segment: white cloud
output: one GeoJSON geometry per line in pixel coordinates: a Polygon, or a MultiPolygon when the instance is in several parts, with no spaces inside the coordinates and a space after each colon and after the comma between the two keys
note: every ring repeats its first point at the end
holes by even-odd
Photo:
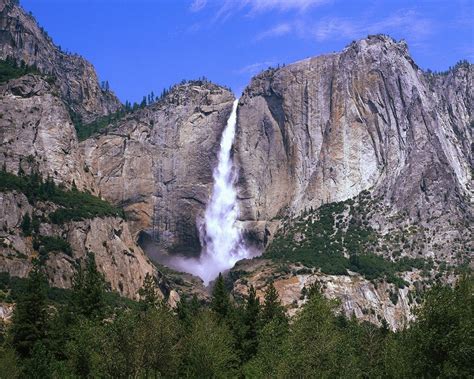
{"type": "Polygon", "coordinates": [[[275,10],[284,11],[293,10],[304,11],[314,6],[322,5],[323,4],[329,2],[329,0],[244,0],[243,2],[250,7],[252,12],[261,12],[271,10],[275,10]]]}
{"type": "Polygon", "coordinates": [[[334,37],[341,38],[356,38],[355,35],[359,33],[358,27],[352,22],[348,20],[337,18],[327,18],[317,23],[314,27],[309,27],[309,33],[307,34],[312,34],[319,41],[330,39],[334,37]]]}
{"type": "Polygon", "coordinates": [[[207,0],[193,0],[193,1],[190,7],[190,11],[194,12],[198,12],[203,9],[206,5],[207,4],[207,0]]]}
{"type": "Polygon", "coordinates": [[[254,15],[276,10],[281,12],[292,11],[296,11],[303,13],[313,7],[325,4],[334,1],[332,0],[224,0],[223,3],[215,15],[214,21],[226,21],[233,13],[246,10],[248,15],[254,15]]]}
{"type": "Polygon", "coordinates": [[[303,27],[303,33],[314,36],[319,41],[323,41],[331,39],[357,39],[369,34],[386,33],[404,31],[406,35],[414,40],[421,40],[432,33],[433,29],[433,25],[432,21],[418,14],[412,10],[403,10],[395,13],[387,17],[375,22],[370,22],[366,20],[358,20],[346,18],[325,18],[312,25],[307,25],[303,27]]]}
{"type": "Polygon", "coordinates": [[[274,27],[260,33],[255,39],[257,41],[268,38],[277,37],[288,34],[292,31],[292,27],[290,24],[286,23],[281,23],[283,24],[279,24],[274,27]]]}

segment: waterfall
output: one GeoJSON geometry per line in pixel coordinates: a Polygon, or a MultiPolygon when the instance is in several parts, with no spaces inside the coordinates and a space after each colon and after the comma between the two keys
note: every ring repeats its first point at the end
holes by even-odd
{"type": "Polygon", "coordinates": [[[250,255],[244,246],[241,237],[240,231],[236,224],[238,216],[238,208],[235,184],[237,177],[232,160],[231,151],[235,135],[238,99],[233,102],[232,110],[221,138],[217,167],[213,170],[213,189],[210,200],[206,208],[203,222],[198,222],[200,233],[200,238],[203,249],[199,258],[189,258],[181,256],[176,256],[162,261],[173,268],[194,274],[201,277],[206,285],[217,277],[219,273],[231,268],[237,261],[250,255]]]}
{"type": "Polygon", "coordinates": [[[217,276],[219,272],[230,268],[239,260],[249,256],[242,242],[240,231],[236,225],[238,214],[237,196],[235,186],[236,176],[231,155],[231,151],[235,135],[238,99],[234,101],[231,113],[221,139],[220,150],[218,156],[218,164],[213,173],[214,185],[211,199],[206,209],[205,216],[205,229],[201,239],[204,243],[204,250],[201,256],[201,261],[205,270],[201,276],[206,283],[217,276]]]}

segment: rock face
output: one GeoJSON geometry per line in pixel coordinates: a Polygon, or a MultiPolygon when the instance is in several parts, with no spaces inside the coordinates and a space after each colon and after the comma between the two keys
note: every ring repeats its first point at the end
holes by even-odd
{"type": "MultiPolygon", "coordinates": [[[[169,293],[169,289],[161,275],[146,257],[143,251],[136,244],[125,221],[119,218],[107,217],[81,221],[70,222],[61,226],[42,222],[39,229],[39,235],[61,237],[70,243],[72,250],[71,256],[61,252],[50,252],[45,263],[46,270],[49,281],[52,286],[63,288],[70,288],[78,260],[85,258],[87,252],[94,252],[98,269],[102,272],[112,289],[127,297],[136,298],[138,290],[142,285],[146,274],[151,274],[161,279],[160,283],[162,292],[169,293]]],[[[0,192],[0,263],[1,271],[9,272],[11,276],[26,277],[32,266],[31,259],[37,256],[31,237],[25,237],[21,232],[20,226],[24,215],[28,214],[45,218],[51,209],[51,204],[46,203],[38,204],[33,208],[29,203],[25,195],[14,192],[0,192]]]]}
{"type": "MultiPolygon", "coordinates": [[[[34,19],[11,1],[0,0],[0,59],[11,57],[30,66],[36,66],[43,75],[28,75],[8,81],[0,86],[0,165],[8,171],[17,174],[20,170],[26,173],[38,172],[44,177],[52,177],[56,183],[71,187],[74,183],[79,190],[87,190],[96,194],[95,180],[85,163],[70,116],[71,112],[80,116],[86,122],[119,109],[120,104],[111,92],[100,90],[93,66],[80,57],[63,53],[53,43],[43,30],[38,27],[34,19]]],[[[61,238],[70,244],[72,251],[70,255],[60,252],[49,252],[45,263],[47,274],[51,285],[63,288],[69,288],[78,262],[84,258],[88,252],[94,252],[98,268],[105,276],[112,289],[125,296],[135,298],[146,274],[150,273],[159,279],[161,293],[169,296],[170,290],[162,276],[146,257],[130,232],[128,224],[123,219],[110,217],[71,222],[61,226],[47,223],[47,215],[54,207],[49,203],[31,205],[23,194],[12,192],[0,192],[0,268],[13,276],[26,277],[32,266],[31,261],[39,254],[34,247],[32,237],[23,236],[20,226],[25,213],[43,218],[38,235],[61,238]]],[[[175,294],[169,298],[176,299],[175,294]]]]}
{"type": "Polygon", "coordinates": [[[385,233],[392,227],[398,228],[401,223],[415,223],[432,232],[437,248],[429,244],[422,254],[426,256],[453,256],[452,244],[457,241],[466,241],[471,213],[468,200],[470,187],[472,160],[469,126],[473,119],[473,66],[466,62],[441,75],[427,74],[420,70],[409,56],[406,44],[381,35],[354,42],[340,53],[311,58],[277,69],[268,70],[254,78],[240,99],[235,153],[240,171],[239,191],[241,219],[251,234],[262,244],[275,230],[284,216],[297,215],[306,208],[317,207],[324,203],[346,200],[366,190],[379,197],[388,211],[374,215],[371,225],[385,233]]]}
{"type": "Polygon", "coordinates": [[[164,249],[192,255],[200,253],[200,245],[197,221],[203,213],[212,189],[212,172],[217,162],[217,153],[221,135],[232,107],[233,96],[231,92],[223,88],[207,82],[190,82],[176,87],[163,100],[127,117],[107,133],[87,140],[81,143],[87,165],[97,180],[97,185],[102,195],[110,201],[124,207],[131,222],[131,229],[134,234],[144,229],[151,230],[164,249]]]}
{"type": "Polygon", "coordinates": [[[99,116],[113,112],[119,109],[121,104],[112,92],[103,90],[100,88],[95,70],[91,64],[79,56],[65,53],[58,48],[44,30],[38,26],[33,16],[26,14],[22,8],[15,4],[14,0],[0,0],[0,59],[13,58],[18,62],[24,61],[28,66],[36,66],[41,72],[55,77],[58,83],[59,95],[71,109],[75,113],[86,123],[91,121],[99,116]]]}
{"type": "Polygon", "coordinates": [[[58,183],[62,183],[69,186],[74,182],[79,189],[94,191],[94,180],[90,173],[85,172],[86,167],[82,156],[79,150],[75,130],[70,119],[67,108],[63,102],[58,96],[58,87],[35,75],[28,75],[12,80],[0,86],[0,162],[9,172],[16,173],[21,169],[28,174],[33,169],[40,172],[45,178],[50,176],[58,183]]]}
{"type": "Polygon", "coordinates": [[[359,319],[371,322],[380,325],[385,320],[392,330],[400,329],[413,319],[413,309],[417,304],[418,294],[425,285],[419,272],[410,272],[403,275],[409,285],[401,289],[384,281],[371,282],[354,273],[346,276],[325,275],[300,265],[293,265],[285,266],[265,259],[241,260],[231,272],[231,276],[235,279],[233,287],[233,295],[238,298],[246,296],[251,284],[256,290],[257,295],[262,301],[269,282],[273,283],[278,292],[281,303],[285,306],[289,315],[293,317],[307,300],[305,293],[314,283],[318,284],[325,296],[339,301],[341,311],[348,317],[354,315],[359,319]]]}

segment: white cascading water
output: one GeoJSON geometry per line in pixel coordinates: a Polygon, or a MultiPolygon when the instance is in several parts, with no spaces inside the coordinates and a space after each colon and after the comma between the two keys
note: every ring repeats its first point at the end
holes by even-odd
{"type": "Polygon", "coordinates": [[[201,261],[206,264],[206,272],[203,277],[204,281],[208,281],[216,277],[219,272],[230,268],[239,260],[247,257],[248,253],[242,243],[240,231],[236,225],[238,214],[238,209],[235,185],[236,178],[231,155],[231,150],[235,135],[238,99],[234,101],[232,111],[222,136],[218,158],[218,165],[213,174],[214,184],[212,196],[205,213],[205,234],[203,239],[205,243],[205,249],[201,257],[201,261]]]}
{"type": "Polygon", "coordinates": [[[232,111],[221,139],[220,150],[218,156],[218,164],[213,173],[214,184],[212,195],[205,212],[204,224],[200,229],[200,234],[203,250],[199,259],[187,259],[183,258],[173,261],[176,267],[201,277],[206,285],[212,280],[217,277],[219,273],[231,268],[238,260],[246,258],[249,254],[242,242],[240,231],[236,224],[238,213],[237,197],[235,186],[236,176],[231,155],[231,151],[235,134],[238,100],[234,100],[232,111]]]}

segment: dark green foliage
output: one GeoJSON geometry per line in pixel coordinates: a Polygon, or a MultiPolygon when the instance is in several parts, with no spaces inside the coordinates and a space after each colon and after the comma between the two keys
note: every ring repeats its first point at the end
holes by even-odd
{"type": "Polygon", "coordinates": [[[11,329],[11,343],[21,358],[29,358],[36,343],[41,342],[45,339],[47,327],[47,301],[46,303],[47,284],[45,276],[40,270],[39,266],[36,264],[29,274],[25,290],[17,299],[16,306],[13,317],[13,325],[11,329]]]}
{"type": "Polygon", "coordinates": [[[366,209],[370,196],[367,191],[363,191],[359,196],[356,203],[353,199],[343,202],[325,204],[315,211],[305,211],[301,217],[285,222],[283,228],[276,236],[264,253],[264,257],[282,261],[298,262],[308,267],[317,267],[324,273],[334,275],[347,275],[347,270],[358,272],[370,280],[384,278],[402,288],[406,283],[398,276],[396,272],[408,271],[414,268],[422,269],[430,267],[430,263],[420,259],[402,258],[394,262],[386,259],[372,252],[378,240],[377,233],[368,226],[364,220],[366,209]],[[344,254],[350,254],[350,259],[346,258],[344,254]],[[349,216],[343,215],[345,210],[349,216]]]}
{"type": "Polygon", "coordinates": [[[335,216],[342,213],[346,207],[346,203],[332,203],[322,205],[318,210],[306,212],[301,218],[295,220],[289,225],[285,225],[283,231],[277,235],[265,252],[264,256],[269,258],[296,261],[308,266],[319,267],[325,273],[339,275],[347,274],[349,263],[344,254],[344,249],[353,249],[360,250],[365,243],[359,242],[359,233],[365,239],[371,237],[372,231],[364,229],[362,233],[360,228],[351,226],[348,233],[349,238],[345,239],[335,226],[336,220],[335,216]],[[304,239],[295,239],[295,235],[305,235],[304,239]]]}
{"type": "MultiPolygon", "coordinates": [[[[17,176],[0,170],[0,191],[10,191],[15,190],[24,193],[27,197],[30,203],[34,204],[37,201],[50,201],[61,207],[49,215],[49,217],[53,223],[60,224],[66,222],[92,218],[97,217],[105,217],[109,216],[124,217],[123,211],[113,206],[109,203],[97,197],[85,192],[81,192],[74,189],[70,190],[66,190],[59,187],[49,178],[45,181],[36,173],[26,176],[17,176]]],[[[25,229],[31,232],[32,228],[30,219],[30,225],[25,229]]]]}
{"type": "Polygon", "coordinates": [[[290,334],[286,344],[287,353],[284,359],[277,363],[279,367],[279,377],[313,377],[317,372],[319,377],[345,377],[350,378],[360,376],[355,359],[355,352],[351,347],[349,337],[340,330],[334,312],[336,308],[336,304],[325,299],[323,295],[314,291],[302,311],[298,315],[290,327],[290,334]],[[291,352],[298,352],[292,356],[291,352]]]}
{"type": "Polygon", "coordinates": [[[62,252],[67,255],[72,256],[72,249],[69,243],[64,239],[60,237],[52,236],[37,236],[33,242],[33,246],[35,250],[39,251],[40,255],[46,258],[49,252],[62,252]]]}
{"type": "Polygon", "coordinates": [[[91,136],[100,132],[105,129],[110,125],[112,127],[129,112],[124,108],[116,112],[105,116],[99,117],[90,123],[84,124],[78,115],[71,113],[71,118],[75,127],[77,136],[79,141],[83,141],[91,136]]]}
{"type": "Polygon", "coordinates": [[[195,378],[228,378],[237,377],[238,361],[238,357],[234,350],[233,336],[226,323],[221,322],[216,318],[215,314],[208,311],[202,311],[194,321],[192,329],[184,341],[184,357],[181,370],[184,377],[195,378]]]}
{"type": "Polygon", "coordinates": [[[436,286],[427,293],[423,305],[417,312],[417,321],[405,333],[403,344],[409,351],[409,356],[405,356],[405,365],[410,367],[412,373],[417,377],[469,377],[474,371],[474,362],[472,358],[474,354],[474,278],[466,276],[459,281],[455,288],[444,286],[436,286]]]}
{"type": "Polygon", "coordinates": [[[18,358],[14,349],[9,346],[0,347],[0,379],[15,379],[20,377],[21,372],[20,363],[18,358]]]}
{"type": "Polygon", "coordinates": [[[27,66],[23,61],[19,66],[14,59],[8,58],[5,60],[0,60],[0,84],[8,81],[9,80],[17,78],[27,74],[40,74],[38,70],[34,67],[27,66]]]}
{"type": "Polygon", "coordinates": [[[190,299],[182,297],[177,305],[176,312],[179,319],[184,328],[188,330],[191,328],[194,319],[201,309],[201,305],[198,300],[195,294],[194,296],[190,299]]]}
{"type": "MultiPolygon", "coordinates": [[[[137,351],[136,355],[141,356],[140,369],[146,373],[145,377],[176,377],[178,372],[179,366],[182,359],[182,354],[180,342],[181,334],[180,326],[177,319],[168,307],[162,305],[148,312],[139,319],[137,328],[135,333],[135,337],[138,342],[135,346],[137,351]]],[[[116,347],[120,350],[120,344],[116,347]]],[[[127,358],[124,363],[128,363],[127,358]]],[[[125,333],[129,332],[125,329],[125,333]]]]}
{"type": "Polygon", "coordinates": [[[261,311],[261,318],[262,324],[268,323],[273,320],[276,320],[283,323],[287,322],[287,320],[284,307],[281,305],[277,291],[273,284],[274,283],[270,283],[265,293],[264,300],[261,311]]]}
{"type": "Polygon", "coordinates": [[[255,287],[251,286],[246,301],[244,309],[243,314],[244,335],[242,345],[242,350],[244,353],[243,361],[247,361],[256,354],[257,350],[257,337],[259,329],[260,309],[261,311],[260,303],[258,298],[256,295],[255,287]]]}
{"type": "MultiPolygon", "coordinates": [[[[148,95],[144,96],[140,104],[136,103],[132,104],[128,101],[116,112],[103,116],[101,116],[89,123],[83,123],[81,117],[77,114],[71,111],[70,114],[71,119],[75,127],[77,136],[79,141],[82,141],[94,135],[105,131],[109,128],[115,128],[120,120],[122,120],[126,115],[141,109],[157,101],[162,99],[162,97],[156,99],[153,92],[148,95]]],[[[104,82],[103,91],[109,91],[108,82],[104,82]]],[[[163,96],[167,96],[166,92],[163,96]]]]}
{"type": "Polygon", "coordinates": [[[23,371],[24,376],[28,378],[38,378],[45,379],[52,378],[53,374],[51,365],[52,361],[52,356],[50,352],[45,345],[41,342],[37,342],[34,346],[32,352],[31,357],[24,362],[24,366],[23,371]]]}
{"type": "Polygon", "coordinates": [[[73,371],[83,377],[106,377],[119,378],[142,377],[176,377],[178,371],[181,354],[179,347],[179,326],[176,318],[168,308],[159,306],[144,313],[126,312],[118,312],[113,322],[105,323],[89,320],[83,320],[73,327],[70,340],[66,347],[68,360],[73,371]]]}
{"type": "MultiPolygon", "coordinates": [[[[83,284],[68,292],[70,299],[65,307],[55,303],[54,311],[46,312],[45,282],[38,269],[32,271],[18,302],[7,340],[0,348],[0,378],[33,377],[115,377],[119,378],[140,377],[258,378],[327,377],[368,378],[469,377],[474,370],[472,359],[474,353],[473,280],[469,277],[462,278],[455,288],[437,286],[429,291],[417,314],[418,319],[402,330],[395,333],[388,330],[387,323],[381,327],[336,315],[337,303],[326,299],[316,284],[305,290],[307,302],[290,323],[280,316],[281,306],[274,286],[270,286],[266,293],[266,300],[261,309],[254,289],[250,290],[244,302],[240,304],[229,301],[226,316],[200,306],[197,300],[182,300],[176,312],[161,304],[144,309],[138,303],[108,312],[91,312],[92,304],[103,309],[104,304],[93,288],[102,287],[93,260],[89,256],[83,275],[79,275],[83,284]],[[20,346],[28,349],[17,356],[14,350],[20,346]],[[77,302],[78,295],[88,299],[81,304],[77,302]]],[[[147,279],[145,287],[152,289],[153,280],[147,279]]]]}
{"type": "Polygon", "coordinates": [[[211,309],[221,318],[225,318],[230,312],[230,304],[229,295],[225,287],[225,283],[223,277],[220,272],[219,275],[215,282],[212,294],[211,309]]]}
{"type": "Polygon", "coordinates": [[[358,322],[354,319],[350,320],[346,319],[343,324],[337,323],[338,332],[343,333],[348,352],[352,354],[352,364],[357,365],[359,375],[363,372],[363,377],[372,378],[377,378],[386,377],[386,369],[384,361],[387,350],[386,346],[392,335],[387,328],[382,327],[380,328],[368,322],[358,322]]]}
{"type": "Polygon", "coordinates": [[[70,300],[69,307],[70,312],[76,317],[80,316],[89,319],[102,319],[106,314],[107,309],[105,297],[106,285],[104,275],[97,270],[94,254],[88,253],[86,260],[83,265],[79,266],[75,275],[73,285],[73,289],[70,300]]]}
{"type": "MultiPolygon", "coordinates": [[[[0,290],[9,294],[3,301],[8,302],[14,302],[24,294],[27,290],[27,278],[12,277],[6,272],[0,272],[0,290]]],[[[106,292],[105,295],[106,306],[113,309],[118,308],[138,308],[138,304],[127,298],[121,297],[117,292],[106,292]]],[[[72,290],[47,286],[47,298],[49,303],[63,305],[69,301],[72,290]]]]}
{"type": "Polygon", "coordinates": [[[156,290],[156,280],[151,274],[147,273],[144,280],[143,286],[139,289],[140,303],[144,311],[155,308],[160,305],[161,301],[158,296],[156,290]]]}
{"type": "Polygon", "coordinates": [[[99,377],[104,375],[104,357],[103,344],[106,343],[106,337],[104,329],[101,324],[95,320],[81,319],[77,322],[72,324],[67,330],[66,336],[63,342],[65,346],[64,351],[67,358],[67,364],[70,371],[78,376],[83,378],[92,377],[99,377]]]}
{"type": "Polygon", "coordinates": [[[32,231],[34,234],[38,234],[41,221],[40,223],[40,218],[34,215],[33,216],[31,222],[31,227],[32,231]]]}
{"type": "Polygon", "coordinates": [[[246,378],[274,378],[278,377],[278,364],[289,354],[285,347],[285,343],[288,337],[289,332],[287,323],[281,323],[277,318],[264,325],[258,334],[258,346],[257,353],[243,366],[242,370],[246,378]]]}
{"type": "Polygon", "coordinates": [[[21,224],[21,228],[24,235],[26,236],[30,236],[32,231],[31,219],[29,213],[26,213],[23,217],[21,224]]]}

